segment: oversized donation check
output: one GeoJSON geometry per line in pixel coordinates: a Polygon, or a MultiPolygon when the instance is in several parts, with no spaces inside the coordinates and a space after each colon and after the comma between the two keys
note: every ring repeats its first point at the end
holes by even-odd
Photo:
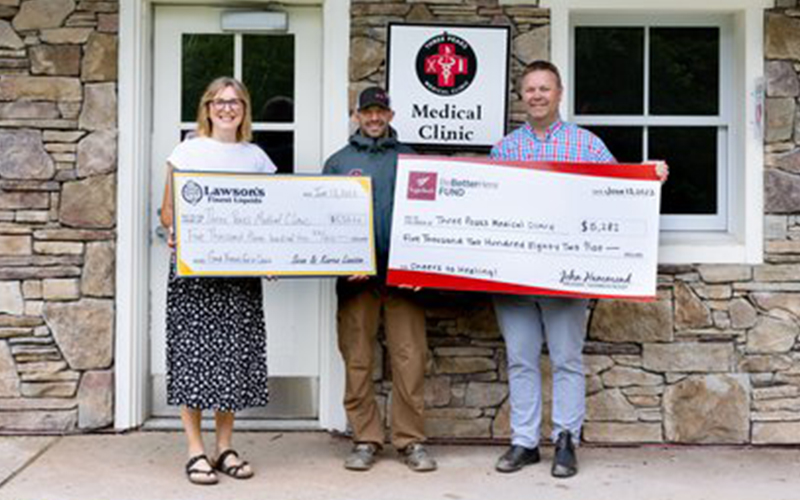
{"type": "Polygon", "coordinates": [[[173,175],[177,276],[244,276],[277,275],[309,276],[375,274],[375,266],[371,182],[367,177],[306,176],[218,173],[177,171],[173,175]]]}
{"type": "Polygon", "coordinates": [[[660,187],[653,165],[596,164],[545,162],[502,162],[480,159],[446,158],[402,155],[398,167],[388,279],[389,283],[448,289],[507,293],[651,300],[655,297],[659,219],[660,187]]]}

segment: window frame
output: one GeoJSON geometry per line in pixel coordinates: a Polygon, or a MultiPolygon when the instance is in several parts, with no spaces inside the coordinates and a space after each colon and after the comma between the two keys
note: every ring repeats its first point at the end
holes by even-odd
{"type": "MultiPolygon", "coordinates": [[[[256,121],[254,118],[251,124],[251,129],[254,134],[258,132],[291,132],[294,137],[292,152],[292,156],[293,174],[298,167],[297,156],[297,110],[295,107],[292,121],[285,121],[281,122],[277,121],[256,121]]],[[[243,81],[244,63],[244,37],[255,35],[251,33],[234,32],[214,33],[207,33],[199,31],[191,35],[209,35],[230,36],[233,40],[233,77],[240,81],[243,81]]],[[[181,121],[180,126],[181,134],[190,133],[195,130],[197,125],[195,121],[181,121]]],[[[295,37],[295,33],[291,32],[285,32],[274,35],[257,33],[258,36],[288,36],[295,37]]],[[[295,67],[295,78],[297,78],[297,68],[295,67]]],[[[185,56],[181,47],[181,57],[185,56]]],[[[297,85],[295,82],[295,93],[297,90],[297,85]]]]}
{"type": "Polygon", "coordinates": [[[649,159],[648,150],[648,133],[651,126],[704,126],[717,128],[717,164],[716,169],[717,187],[716,191],[717,209],[715,214],[703,215],[661,215],[660,220],[661,231],[727,231],[730,223],[728,205],[730,199],[728,173],[733,166],[728,162],[736,157],[730,153],[730,131],[734,125],[730,110],[733,92],[730,83],[733,78],[732,43],[731,37],[732,23],[729,15],[711,14],[706,15],[634,13],[617,14],[601,13],[578,13],[570,16],[569,73],[568,87],[576,89],[575,74],[576,29],[580,27],[632,27],[644,29],[643,78],[643,115],[577,115],[574,109],[574,92],[566,104],[569,118],[576,124],[586,126],[633,126],[642,128],[643,154],[645,159],[649,159]],[[720,33],[719,98],[718,115],[649,115],[650,67],[650,29],[656,27],[717,27],[720,33]]]}
{"type": "MultiPolygon", "coordinates": [[[[732,42],[735,65],[732,86],[736,108],[731,111],[736,126],[729,138],[729,144],[738,160],[735,168],[729,171],[729,223],[727,231],[665,231],[660,234],[659,262],[663,264],[727,263],[732,264],[757,264],[763,262],[764,247],[763,238],[764,212],[763,206],[764,136],[763,112],[764,86],[764,32],[765,10],[774,7],[774,0],[651,0],[644,9],[640,0],[540,0],[539,6],[550,10],[550,60],[560,68],[565,82],[570,81],[569,69],[570,17],[579,14],[603,13],[614,14],[634,13],[685,14],[726,14],[731,16],[733,24],[732,42]]],[[[500,5],[516,5],[529,4],[530,0],[500,0],[500,5]]],[[[565,87],[563,104],[571,102],[570,87],[565,87]]],[[[563,106],[561,115],[570,118],[563,106]]]]}

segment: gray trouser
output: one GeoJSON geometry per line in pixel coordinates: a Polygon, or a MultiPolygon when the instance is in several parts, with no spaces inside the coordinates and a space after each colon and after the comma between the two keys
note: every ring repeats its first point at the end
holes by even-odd
{"type": "Polygon", "coordinates": [[[529,296],[495,295],[494,305],[499,325],[505,341],[507,352],[511,415],[512,444],[533,448],[538,445],[541,433],[542,405],[540,358],[543,342],[547,341],[553,375],[553,440],[562,430],[569,430],[577,440],[580,433],[585,413],[585,383],[582,354],[586,324],[587,300],[529,296]]]}

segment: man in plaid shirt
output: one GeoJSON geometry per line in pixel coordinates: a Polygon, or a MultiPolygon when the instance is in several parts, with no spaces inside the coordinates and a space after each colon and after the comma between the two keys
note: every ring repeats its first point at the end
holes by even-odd
{"type": "Polygon", "coordinates": [[[571,162],[613,163],[615,159],[600,139],[592,133],[573,124],[560,120],[558,111],[562,90],[556,67],[547,61],[536,61],[526,67],[520,79],[520,91],[528,113],[528,122],[508,135],[492,149],[491,159],[515,161],[548,161],[571,162]]]}
{"type": "MultiPolygon", "coordinates": [[[[571,477],[578,471],[575,447],[579,439],[585,412],[585,384],[582,355],[588,300],[539,296],[495,295],[493,301],[500,328],[506,343],[511,412],[512,445],[496,462],[496,469],[501,472],[513,472],[540,460],[538,447],[541,423],[541,377],[539,363],[542,346],[546,338],[553,374],[553,427],[552,438],[556,444],[551,472],[554,477],[571,477]]],[[[558,69],[547,61],[535,61],[525,68],[519,80],[519,91],[528,113],[528,122],[508,135],[492,149],[491,156],[495,160],[613,163],[615,159],[600,139],[589,131],[561,120],[558,112],[562,94],[562,85],[558,69]]],[[[667,165],[659,161],[656,170],[662,181],[666,179],[667,165]]]]}

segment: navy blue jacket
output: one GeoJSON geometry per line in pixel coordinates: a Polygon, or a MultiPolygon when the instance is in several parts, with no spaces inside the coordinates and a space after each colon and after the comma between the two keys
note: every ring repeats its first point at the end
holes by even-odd
{"type": "Polygon", "coordinates": [[[398,141],[395,131],[390,128],[388,137],[375,139],[364,136],[358,131],[350,137],[348,145],[336,152],[326,161],[323,173],[331,175],[355,175],[371,177],[373,194],[374,228],[378,272],[380,276],[385,276],[388,260],[398,154],[413,154],[414,150],[398,141]]]}

